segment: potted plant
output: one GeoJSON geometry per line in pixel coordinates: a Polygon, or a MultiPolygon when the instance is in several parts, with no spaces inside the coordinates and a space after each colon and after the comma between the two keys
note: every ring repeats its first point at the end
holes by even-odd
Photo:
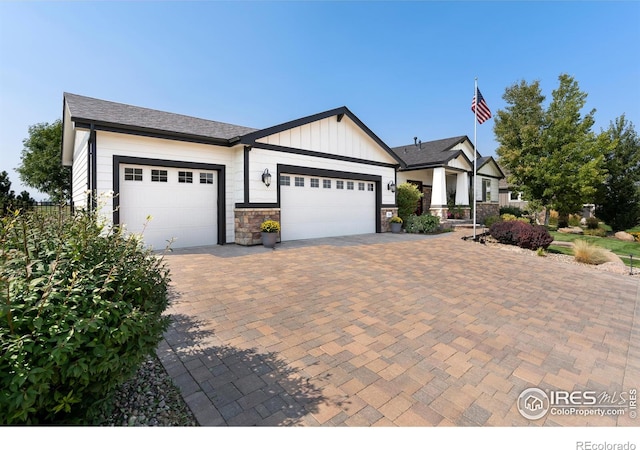
{"type": "Polygon", "coordinates": [[[394,216],[390,219],[390,224],[392,234],[393,233],[400,233],[403,221],[399,216],[394,216]]]}
{"type": "Polygon", "coordinates": [[[268,248],[274,248],[277,240],[278,234],[280,230],[280,226],[279,222],[272,220],[266,220],[261,224],[260,229],[262,233],[262,241],[264,246],[268,248]]]}

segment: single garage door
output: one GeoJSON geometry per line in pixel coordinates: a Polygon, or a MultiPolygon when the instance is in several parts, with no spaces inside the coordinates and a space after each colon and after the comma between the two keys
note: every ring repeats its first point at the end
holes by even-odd
{"type": "Polygon", "coordinates": [[[165,248],[169,240],[173,239],[172,248],[177,248],[217,244],[217,172],[195,169],[133,165],[120,165],[120,223],[125,224],[127,230],[136,233],[143,233],[144,242],[157,250],[165,248]],[[147,216],[153,217],[147,224],[147,216]]]}
{"type": "Polygon", "coordinates": [[[376,233],[376,202],[375,183],[368,181],[364,181],[289,174],[280,174],[281,236],[283,241],[301,239],[371,233],[376,233]]]}

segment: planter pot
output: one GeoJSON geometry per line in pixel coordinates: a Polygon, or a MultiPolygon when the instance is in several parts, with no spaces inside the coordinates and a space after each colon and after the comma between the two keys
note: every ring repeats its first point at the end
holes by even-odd
{"type": "Polygon", "coordinates": [[[263,246],[269,248],[275,248],[275,245],[277,241],[278,233],[266,232],[262,232],[262,238],[263,246]]]}
{"type": "Polygon", "coordinates": [[[390,222],[391,232],[394,233],[400,233],[402,229],[402,223],[392,222],[391,224],[390,222]]]}

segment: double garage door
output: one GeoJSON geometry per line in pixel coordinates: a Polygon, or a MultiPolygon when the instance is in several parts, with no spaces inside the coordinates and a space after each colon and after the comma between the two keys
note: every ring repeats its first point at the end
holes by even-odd
{"type": "MultiPolygon", "coordinates": [[[[120,164],[119,185],[119,222],[126,225],[128,232],[142,233],[145,243],[157,250],[165,248],[170,240],[173,248],[218,244],[218,172],[213,170],[128,164],[120,164]]],[[[376,183],[368,181],[283,173],[280,177],[281,237],[283,241],[323,237],[375,233],[377,217],[376,200],[376,183]]]]}
{"type": "Polygon", "coordinates": [[[281,235],[282,241],[312,238],[361,234],[376,232],[376,184],[370,181],[364,181],[282,173],[280,177],[281,235]]]}
{"type": "Polygon", "coordinates": [[[165,248],[169,240],[173,240],[172,247],[175,248],[217,244],[217,172],[187,168],[159,167],[127,164],[120,166],[119,198],[120,210],[120,223],[125,224],[128,231],[136,233],[143,233],[144,242],[157,250],[165,248]],[[152,220],[146,220],[150,215],[152,220]]]}

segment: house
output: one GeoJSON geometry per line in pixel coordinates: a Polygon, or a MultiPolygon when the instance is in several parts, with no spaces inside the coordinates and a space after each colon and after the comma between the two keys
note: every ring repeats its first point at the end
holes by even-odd
{"type": "MultiPolygon", "coordinates": [[[[414,183],[426,194],[417,212],[430,212],[446,219],[449,206],[454,204],[469,216],[474,147],[466,136],[412,144],[391,149],[345,106],[263,129],[257,129],[66,93],[63,97],[63,127],[62,164],[72,167],[72,202],[75,207],[98,208],[109,221],[135,233],[143,233],[145,242],[158,250],[171,241],[174,248],[230,243],[252,245],[261,243],[260,224],[267,219],[280,221],[282,241],[389,231],[389,217],[397,214],[395,186],[406,181],[414,183]]],[[[498,180],[504,176],[492,157],[477,159],[477,181],[478,221],[498,213],[498,180]]]]}
{"type": "MultiPolygon", "coordinates": [[[[425,194],[416,213],[429,212],[446,220],[450,205],[463,211],[464,218],[470,218],[473,195],[474,146],[466,135],[421,143],[416,137],[413,143],[391,149],[401,163],[397,175],[397,183],[411,182],[425,194]]],[[[476,189],[477,221],[482,222],[486,216],[499,215],[498,190],[499,180],[505,176],[493,157],[482,157],[478,154],[476,161],[476,189]]]]}
{"type": "Polygon", "coordinates": [[[281,241],[289,240],[388,231],[388,217],[397,213],[395,195],[391,188],[401,164],[393,151],[345,106],[263,129],[256,129],[65,93],[63,97],[63,130],[62,163],[72,167],[72,200],[75,207],[97,207],[115,225],[124,225],[128,231],[143,233],[145,242],[157,249],[164,248],[173,237],[174,248],[229,243],[251,245],[260,243],[259,225],[267,218],[281,221],[281,241]]]}

